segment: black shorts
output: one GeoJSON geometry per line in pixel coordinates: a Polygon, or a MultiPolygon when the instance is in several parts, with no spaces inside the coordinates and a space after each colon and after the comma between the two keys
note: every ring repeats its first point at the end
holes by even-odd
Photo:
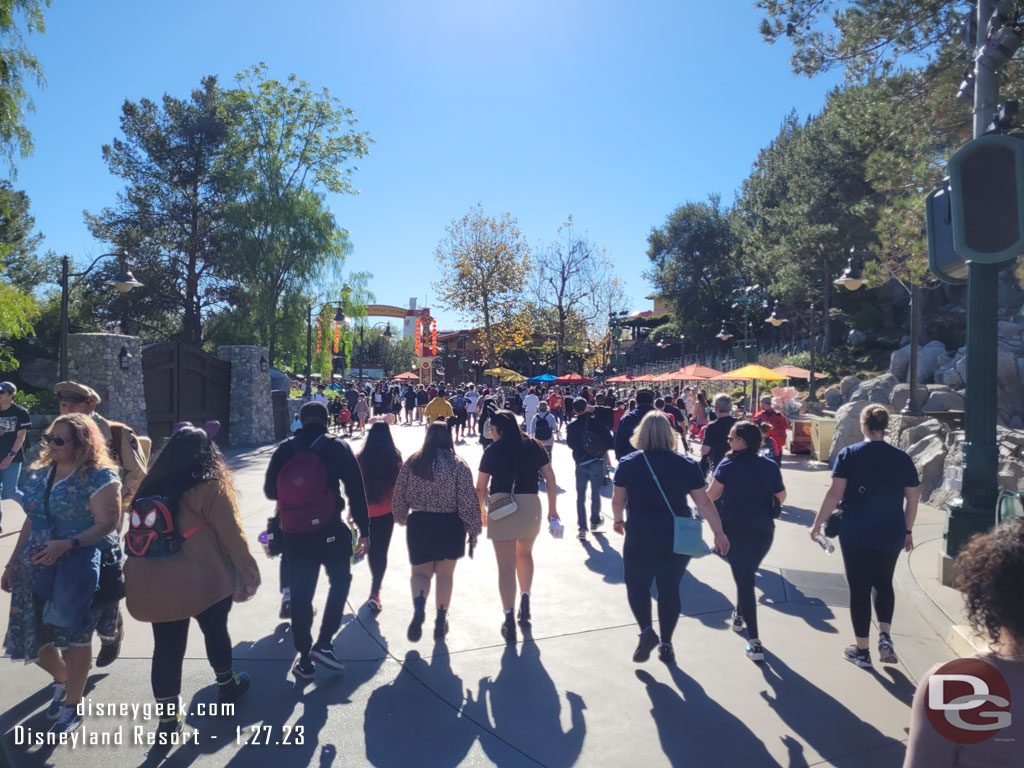
{"type": "Polygon", "coordinates": [[[418,565],[445,559],[458,559],[464,557],[466,536],[464,525],[460,517],[454,513],[438,513],[423,511],[415,511],[409,517],[407,523],[407,541],[411,565],[418,565]]]}

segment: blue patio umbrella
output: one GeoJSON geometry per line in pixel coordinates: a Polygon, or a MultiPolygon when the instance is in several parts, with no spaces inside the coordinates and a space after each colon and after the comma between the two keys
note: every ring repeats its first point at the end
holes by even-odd
{"type": "Polygon", "coordinates": [[[528,383],[545,383],[553,381],[558,377],[550,374],[543,374],[538,376],[528,379],[528,383]]]}

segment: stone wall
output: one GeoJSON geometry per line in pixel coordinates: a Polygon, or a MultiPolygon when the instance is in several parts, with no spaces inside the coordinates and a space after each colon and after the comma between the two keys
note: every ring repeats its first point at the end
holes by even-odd
{"type": "Polygon", "coordinates": [[[109,420],[128,424],[140,435],[148,434],[140,338],[132,336],[102,333],[82,333],[68,335],[68,362],[69,378],[93,388],[103,399],[97,411],[109,420]],[[121,368],[120,353],[124,348],[130,356],[128,369],[121,368]]]}
{"type": "Polygon", "coordinates": [[[261,360],[267,360],[267,349],[259,346],[226,346],[218,348],[217,357],[231,363],[229,443],[234,447],[260,445],[274,442],[274,430],[269,371],[261,370],[261,360]]]}

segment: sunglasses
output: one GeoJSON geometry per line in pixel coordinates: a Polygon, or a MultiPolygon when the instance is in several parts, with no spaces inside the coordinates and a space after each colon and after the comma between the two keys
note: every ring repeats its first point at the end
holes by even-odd
{"type": "Polygon", "coordinates": [[[47,434],[43,434],[42,440],[49,445],[52,445],[56,447],[62,447],[71,441],[68,439],[47,434]]]}

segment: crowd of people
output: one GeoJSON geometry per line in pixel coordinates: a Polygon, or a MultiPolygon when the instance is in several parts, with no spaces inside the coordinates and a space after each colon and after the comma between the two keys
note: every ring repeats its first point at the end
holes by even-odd
{"type": "MultiPolygon", "coordinates": [[[[735,411],[729,397],[695,391],[520,389],[379,384],[362,391],[350,384],[336,397],[317,392],[300,408],[295,433],[278,445],[267,468],[263,492],[277,504],[267,529],[267,551],[280,557],[281,617],[289,620],[297,658],[291,671],[298,680],[313,679],[318,665],[335,672],[345,669],[332,647],[351,588],[351,561],[366,554],[372,578],[366,608],[380,613],[394,525],[403,526],[411,570],[409,641],[421,640],[429,595],[434,591],[434,639],[447,635],[457,561],[474,556],[480,536],[490,539],[497,567],[502,638],[515,644],[518,628],[532,621],[533,547],[545,517],[553,535],[562,534],[552,450],[561,439],[570,450],[575,472],[577,535],[581,541],[603,526],[602,487],[611,481],[611,526],[622,536],[625,595],[640,632],[632,660],[644,663],[655,649],[666,664],[675,664],[672,636],[680,615],[680,584],[692,557],[705,554],[679,542],[701,519],[710,527],[714,553],[728,561],[737,590],[731,628],[746,635],[745,654],[756,663],[766,658],[757,618],[755,574],[770,550],[786,493],[780,466],[788,424],[769,396],[750,419],[735,411]],[[403,458],[392,435],[404,409],[404,423],[424,425],[422,447],[403,458]],[[330,584],[314,641],[314,592],[322,569],[330,584]],[[457,452],[457,446],[475,435],[485,448],[474,469],[457,452]],[[652,585],[657,587],[657,630],[652,617],[652,585]],[[353,423],[366,436],[354,452],[353,423]]],[[[101,637],[101,665],[116,659],[123,632],[120,599],[134,619],[153,625],[152,693],[158,704],[177,700],[189,623],[198,621],[221,702],[237,701],[252,684],[246,673],[234,672],[226,619],[233,604],[253,597],[262,580],[248,549],[231,475],[213,437],[217,427],[180,424],[150,462],[132,431],[98,417],[99,396],[86,385],[64,381],[56,387],[62,414],[45,430],[43,450],[20,490],[8,471],[17,456],[22,462],[27,415],[12,410],[13,384],[1,382],[0,425],[11,418],[2,492],[23,505],[27,516],[1,584],[12,595],[5,651],[13,659],[37,664],[50,675],[53,733],[68,733],[83,721],[77,710],[90,664],[93,633],[101,637]]],[[[897,662],[891,631],[894,610],[893,573],[899,552],[912,549],[919,480],[908,454],[884,441],[889,412],[871,405],[862,412],[863,441],[843,450],[810,531],[814,542],[837,532],[849,587],[854,643],[842,652],[856,666],[872,667],[869,637],[873,594],[880,662],[897,662]]],[[[973,611],[987,623],[1004,622],[1000,640],[1019,650],[1019,617],[1005,606],[973,611]]],[[[157,726],[163,735],[181,732],[181,713],[169,707],[157,726]]],[[[1016,551],[1002,544],[1005,557],[1021,556],[1019,532],[1016,551]]]]}

